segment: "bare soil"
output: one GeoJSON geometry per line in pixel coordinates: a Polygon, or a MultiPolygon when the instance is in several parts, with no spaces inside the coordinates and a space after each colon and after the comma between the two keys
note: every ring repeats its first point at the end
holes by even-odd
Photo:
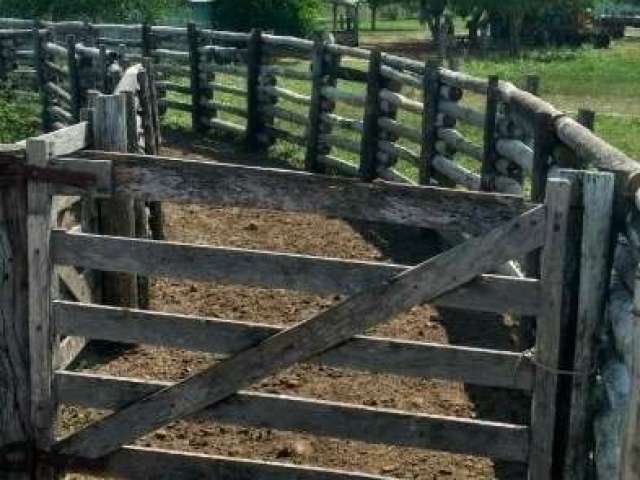
{"type": "MultiPolygon", "coordinates": [[[[521,465],[494,462],[488,459],[349,441],[293,433],[201,422],[176,422],[140,440],[138,444],[170,449],[361,471],[405,479],[513,479],[526,477],[521,465]]],[[[433,236],[424,231],[350,222],[320,216],[245,209],[165,204],[166,232],[169,240],[203,244],[311,254],[343,258],[415,264],[438,252],[433,236]]],[[[503,390],[471,387],[456,383],[368,373],[303,364],[289,369],[254,386],[253,390],[435,414],[521,423],[527,422],[527,402],[520,394],[503,390]]],[[[316,296],[296,292],[153,278],[150,305],[152,310],[193,314],[281,325],[291,325],[329,307],[340,299],[336,296],[316,296]]],[[[440,310],[423,305],[370,332],[379,336],[511,350],[515,348],[515,328],[508,319],[497,315],[482,315],[440,310]]],[[[77,365],[77,369],[121,376],[178,381],[219,361],[211,355],[142,345],[115,353],[114,347],[97,344],[77,365]]],[[[183,148],[165,149],[165,154],[175,156],[186,154],[235,162],[257,163],[257,159],[239,152],[192,148],[188,139],[183,139],[183,148]]],[[[59,432],[64,435],[98,417],[102,413],[63,406],[61,410],[59,432]]]]}

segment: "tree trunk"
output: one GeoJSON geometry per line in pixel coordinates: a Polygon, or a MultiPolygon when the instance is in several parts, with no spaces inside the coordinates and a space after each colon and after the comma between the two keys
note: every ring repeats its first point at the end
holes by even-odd
{"type": "Polygon", "coordinates": [[[475,10],[472,14],[467,24],[469,35],[469,42],[471,46],[476,47],[478,46],[478,39],[479,37],[478,32],[480,24],[480,21],[484,12],[481,10],[475,10]]]}
{"type": "Polygon", "coordinates": [[[521,32],[523,21],[524,15],[520,12],[514,11],[509,14],[509,31],[510,53],[513,55],[517,55],[520,53],[521,43],[521,32]]]}
{"type": "Polygon", "coordinates": [[[377,6],[372,6],[370,7],[371,15],[371,29],[372,31],[376,31],[377,11],[377,6]]]}

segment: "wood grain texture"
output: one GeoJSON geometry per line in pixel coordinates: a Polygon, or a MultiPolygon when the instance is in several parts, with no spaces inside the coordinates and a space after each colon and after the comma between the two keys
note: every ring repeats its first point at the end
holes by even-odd
{"type": "Polygon", "coordinates": [[[370,184],[351,179],[314,175],[302,172],[210,163],[198,161],[101,152],[84,152],[83,157],[113,160],[114,191],[116,195],[131,195],[145,200],[202,203],[292,211],[321,213],[338,217],[416,226],[441,230],[463,231],[472,234],[480,234],[500,225],[526,210],[529,206],[522,198],[497,194],[445,190],[431,187],[406,186],[381,182],[370,184]]]}
{"type": "Polygon", "coordinates": [[[388,477],[320,468],[233,458],[128,446],[118,451],[106,460],[104,470],[85,470],[79,465],[71,465],[71,470],[89,473],[102,473],[124,478],[143,478],[148,477],[159,480],[190,480],[204,478],[238,480],[394,480],[388,477]]]}
{"type": "MultiPolygon", "coordinates": [[[[406,271],[411,267],[390,264],[231,248],[205,246],[64,232],[58,230],[53,232],[51,244],[53,260],[56,264],[77,266],[96,270],[135,273],[148,276],[162,276],[247,285],[266,288],[278,288],[311,292],[319,294],[353,294],[406,271]]],[[[436,305],[494,312],[535,313],[539,311],[539,286],[536,281],[486,275],[482,276],[434,299],[436,305]]]]}
{"type": "MultiPolygon", "coordinates": [[[[27,224],[28,287],[29,296],[28,309],[30,371],[31,413],[36,445],[39,449],[48,449],[53,440],[53,427],[56,407],[53,395],[53,371],[54,327],[50,312],[52,288],[52,270],[49,243],[51,227],[52,190],[49,183],[32,179],[27,185],[27,203],[28,207],[27,224]]],[[[39,167],[46,167],[54,148],[48,140],[30,139],[27,142],[27,164],[39,167]]]]}
{"type": "MultiPolygon", "coordinates": [[[[252,346],[285,329],[276,326],[228,320],[161,313],[77,303],[64,301],[56,301],[53,310],[56,325],[62,334],[123,343],[137,343],[232,355],[252,346]]],[[[390,339],[358,336],[341,346],[324,353],[311,361],[335,367],[352,368],[366,371],[420,377],[446,379],[471,384],[520,389],[530,392],[533,384],[533,366],[521,354],[476,348],[460,347],[390,339]]]]}
{"type": "Polygon", "coordinates": [[[563,317],[566,313],[564,301],[567,241],[571,191],[571,184],[568,180],[551,179],[547,187],[547,202],[548,214],[542,264],[541,287],[544,300],[537,324],[537,332],[535,352],[535,360],[540,365],[537,369],[532,406],[532,417],[531,430],[532,436],[529,463],[529,480],[549,480],[552,476],[552,469],[554,458],[554,446],[556,422],[556,399],[558,380],[555,370],[559,369],[563,317]]]}
{"type": "MultiPolygon", "coordinates": [[[[442,416],[412,413],[399,410],[368,407],[342,403],[247,391],[242,391],[222,402],[195,414],[197,419],[231,424],[313,434],[371,443],[438,450],[484,456],[519,462],[526,461],[528,446],[528,430],[526,426],[442,416]]],[[[170,387],[169,383],[127,379],[69,372],[58,372],[56,377],[62,401],[87,407],[112,410],[120,409],[170,387]]]]}
{"type": "MultiPolygon", "coordinates": [[[[32,427],[30,405],[30,370],[28,312],[28,300],[27,223],[27,194],[25,185],[16,182],[0,189],[0,266],[1,270],[0,281],[0,403],[0,448],[16,442],[26,442],[30,445],[34,440],[34,432],[32,427]]],[[[25,472],[6,472],[8,480],[31,480],[31,476],[25,472]]]]}
{"type": "MultiPolygon", "coordinates": [[[[99,95],[95,100],[93,130],[94,143],[95,147],[107,151],[113,151],[126,152],[128,144],[126,114],[126,101],[124,95],[99,95]]],[[[100,201],[99,205],[100,219],[100,232],[105,234],[118,235],[125,237],[135,237],[135,217],[133,197],[116,193],[115,197],[109,200],[100,201]]],[[[102,295],[104,303],[121,306],[134,307],[138,305],[137,279],[135,275],[109,272],[104,272],[102,280],[102,295]]],[[[137,83],[137,75],[132,75],[132,82],[137,83]]]]}
{"type": "Polygon", "coordinates": [[[604,322],[605,304],[611,268],[610,247],[612,236],[613,203],[615,178],[612,174],[583,172],[579,174],[583,194],[582,243],[580,258],[580,283],[577,325],[575,343],[575,356],[573,369],[582,374],[573,377],[570,420],[564,474],[567,479],[582,480],[588,476],[589,452],[593,445],[591,440],[590,427],[593,417],[590,395],[594,378],[589,372],[594,370],[597,348],[596,332],[604,322]]]}
{"type": "Polygon", "coordinates": [[[629,401],[629,409],[625,431],[622,456],[622,480],[632,480],[637,478],[640,474],[640,318],[637,313],[640,312],[640,270],[636,264],[633,298],[635,318],[631,343],[632,347],[631,370],[631,389],[629,401]]]}
{"type": "Polygon", "coordinates": [[[167,423],[191,414],[225,399],[243,388],[287,367],[323,352],[380,323],[418,304],[426,302],[471,280],[481,274],[542,245],[546,221],[546,207],[540,206],[477,239],[473,239],[387,281],[355,295],[331,308],[276,335],[234,356],[171,387],[162,390],[122,409],[115,413],[58,442],[55,448],[58,453],[98,458],[114,451],[123,445],[167,423]]]}

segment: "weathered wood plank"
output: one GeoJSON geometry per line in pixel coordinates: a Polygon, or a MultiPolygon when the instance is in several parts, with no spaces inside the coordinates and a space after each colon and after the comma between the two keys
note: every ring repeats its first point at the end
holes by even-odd
{"type": "MultiPolygon", "coordinates": [[[[345,301],[262,342],[257,346],[244,351],[171,387],[164,389],[109,416],[58,442],[55,449],[58,453],[97,458],[113,452],[124,444],[168,423],[197,412],[207,406],[220,402],[243,388],[287,367],[323,352],[380,323],[412,307],[437,297],[508,261],[542,245],[546,222],[546,206],[539,206],[482,237],[470,240],[392,279],[357,294],[345,301]]],[[[467,437],[465,448],[472,450],[487,442],[483,437],[467,437]]]]}
{"type": "MultiPolygon", "coordinates": [[[[53,373],[54,327],[50,312],[52,281],[52,268],[49,245],[51,226],[52,191],[49,183],[37,180],[30,180],[27,185],[27,203],[28,207],[27,226],[28,284],[29,299],[28,306],[30,374],[31,412],[36,447],[47,451],[53,441],[53,428],[56,406],[53,393],[53,373]]],[[[26,141],[27,164],[37,167],[47,167],[54,146],[48,140],[30,139],[26,141]]]]}
{"type": "Polygon", "coordinates": [[[89,146],[91,135],[88,122],[80,122],[80,123],[69,126],[59,130],[36,137],[39,140],[46,141],[53,144],[52,148],[51,157],[57,157],[72,154],[89,146]]]}
{"type": "Polygon", "coordinates": [[[556,371],[559,367],[563,316],[566,312],[564,299],[567,241],[571,191],[571,183],[565,180],[553,179],[548,182],[547,197],[548,214],[542,264],[542,294],[545,299],[537,323],[537,334],[535,352],[535,360],[539,366],[537,370],[532,407],[532,419],[531,428],[532,438],[529,462],[529,480],[546,480],[553,478],[552,469],[554,458],[554,446],[556,422],[556,399],[558,380],[556,371]]]}
{"type": "MultiPolygon", "coordinates": [[[[56,324],[62,334],[125,343],[138,343],[231,355],[253,346],[284,329],[276,326],[235,321],[101,306],[63,301],[57,301],[54,305],[53,312],[56,324]]],[[[336,367],[354,368],[371,372],[444,379],[472,384],[519,389],[530,391],[533,384],[533,367],[522,354],[381,338],[357,336],[342,346],[324,353],[312,361],[336,367]]]]}
{"type": "Polygon", "coordinates": [[[89,473],[103,473],[124,478],[152,478],[158,480],[192,480],[196,478],[271,480],[394,480],[389,477],[311,467],[292,465],[283,463],[267,462],[171,451],[140,447],[128,447],[121,449],[107,459],[103,469],[83,469],[82,462],[76,465],[70,465],[70,470],[89,473]]]}
{"type": "MultiPolygon", "coordinates": [[[[0,448],[17,443],[32,444],[34,440],[30,407],[30,373],[28,305],[29,293],[27,285],[29,276],[27,260],[27,200],[25,187],[17,182],[11,182],[0,190],[0,258],[2,269],[0,280],[0,403],[0,448]]],[[[3,472],[8,480],[31,480],[31,475],[27,472],[3,472]]]]}
{"type": "MultiPolygon", "coordinates": [[[[342,403],[247,391],[242,391],[223,402],[196,414],[198,419],[263,428],[300,432],[374,443],[464,453],[520,462],[526,460],[528,447],[528,428],[524,426],[460,418],[411,413],[398,410],[366,407],[342,403]]],[[[169,383],[138,380],[128,380],[96,375],[67,372],[58,372],[56,378],[62,401],[93,408],[117,410],[170,387],[169,383]]]]}
{"type": "Polygon", "coordinates": [[[612,174],[592,173],[579,173],[578,181],[582,184],[584,212],[582,222],[582,244],[580,258],[580,282],[577,329],[576,329],[574,370],[581,373],[573,377],[570,420],[565,465],[565,475],[567,479],[582,480],[587,477],[589,453],[592,444],[589,430],[593,414],[590,395],[593,379],[589,372],[593,372],[597,347],[596,332],[603,323],[610,268],[610,246],[612,235],[613,201],[615,180],[612,174]]]}
{"type": "Polygon", "coordinates": [[[74,267],[61,265],[55,267],[55,273],[57,274],[64,285],[78,302],[90,303],[93,299],[91,283],[86,277],[86,276],[78,272],[74,267]]]}
{"type": "MultiPolygon", "coordinates": [[[[163,276],[185,278],[196,280],[235,283],[267,288],[279,288],[313,292],[320,294],[353,294],[408,270],[410,267],[390,264],[336,259],[312,256],[220,247],[216,247],[102,236],[80,233],[73,233],[57,230],[52,235],[51,245],[53,261],[58,264],[79,266],[97,270],[136,273],[147,276],[163,276]]],[[[479,278],[434,300],[437,305],[497,312],[538,312],[538,285],[536,281],[484,275],[479,278]]]]}
{"type": "MultiPolygon", "coordinates": [[[[126,101],[124,95],[101,95],[96,97],[95,102],[93,129],[94,145],[106,151],[117,151],[126,152],[128,143],[126,115],[126,101]]],[[[112,199],[100,201],[100,232],[105,234],[118,235],[125,237],[135,237],[135,219],[134,202],[132,196],[120,195],[112,199]]],[[[108,304],[130,307],[134,307],[138,305],[137,279],[135,275],[110,272],[105,272],[102,279],[103,301],[108,304]]],[[[132,80],[137,84],[137,74],[132,76],[132,80]]]]}
{"type": "Polygon", "coordinates": [[[441,230],[465,231],[472,234],[478,234],[494,228],[524,211],[529,206],[522,198],[497,194],[453,191],[435,188],[379,183],[368,184],[352,179],[316,175],[300,172],[156,157],[102,152],[82,152],[88,158],[113,160],[114,193],[122,195],[132,195],[148,201],[167,201],[239,206],[303,212],[321,213],[345,218],[410,225],[441,230]]]}
{"type": "Polygon", "coordinates": [[[82,337],[65,337],[62,341],[54,353],[54,369],[64,369],[74,362],[74,361],[83,350],[88,343],[86,339],[82,337]]]}

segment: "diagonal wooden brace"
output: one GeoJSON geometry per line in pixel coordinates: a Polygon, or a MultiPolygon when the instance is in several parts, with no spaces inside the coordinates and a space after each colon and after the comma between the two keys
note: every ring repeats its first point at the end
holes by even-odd
{"type": "Polygon", "coordinates": [[[531,210],[482,237],[475,238],[427,261],[375,287],[361,292],[317,315],[269,338],[255,347],[246,350],[177,384],[150,395],[62,440],[54,446],[55,453],[94,459],[110,454],[123,445],[167,424],[199,411],[222,400],[278,371],[339,345],[352,337],[413,307],[435,298],[514,258],[519,257],[544,245],[547,207],[543,205],[531,210]]]}

